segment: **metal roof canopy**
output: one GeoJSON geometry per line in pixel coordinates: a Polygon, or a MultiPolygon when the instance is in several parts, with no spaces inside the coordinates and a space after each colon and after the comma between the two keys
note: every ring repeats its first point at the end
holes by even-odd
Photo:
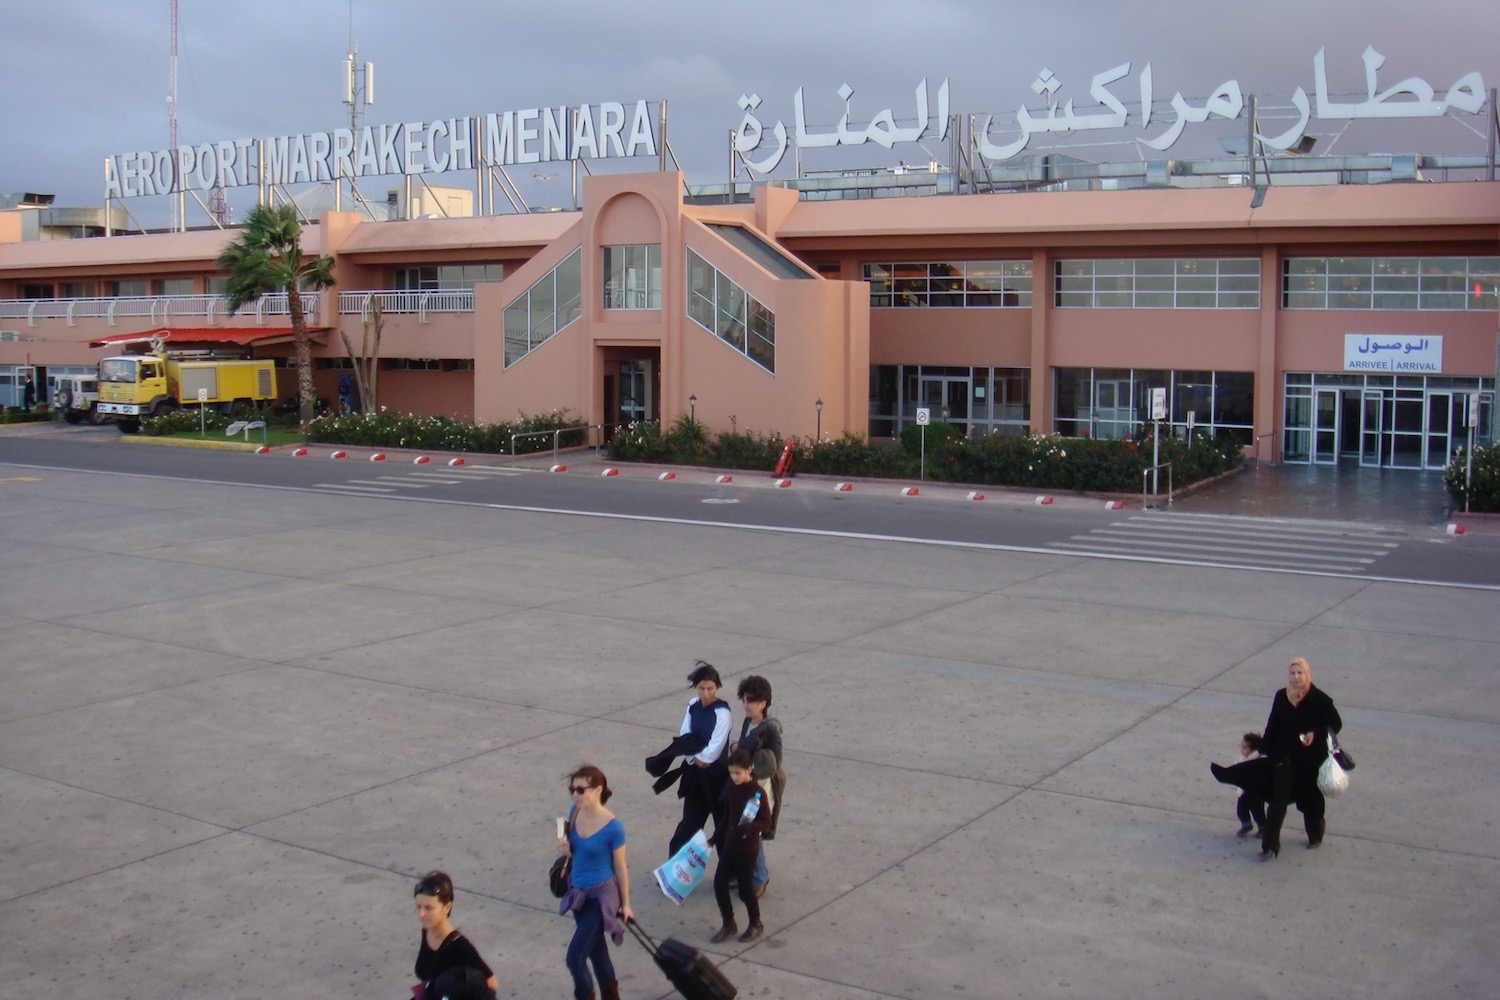
{"type": "MultiPolygon", "coordinates": [[[[143,343],[155,343],[178,345],[220,344],[252,348],[276,345],[291,342],[293,338],[292,329],[206,328],[176,328],[164,327],[141,332],[117,334],[88,340],[90,347],[112,347],[143,343]]],[[[325,328],[308,330],[309,338],[320,340],[325,328]]]]}

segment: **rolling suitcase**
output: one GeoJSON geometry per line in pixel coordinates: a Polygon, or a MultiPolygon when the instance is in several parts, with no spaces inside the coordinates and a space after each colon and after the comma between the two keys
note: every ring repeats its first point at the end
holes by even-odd
{"type": "Polygon", "coordinates": [[[654,961],[679,993],[687,1000],[732,1000],[737,994],[737,989],[710,960],[697,949],[669,936],[658,945],[633,919],[627,925],[632,934],[652,956],[654,961]]]}

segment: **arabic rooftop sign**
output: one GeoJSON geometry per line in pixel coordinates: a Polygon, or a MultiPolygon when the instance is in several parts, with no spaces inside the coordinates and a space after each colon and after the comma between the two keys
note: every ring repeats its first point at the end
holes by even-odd
{"type": "MultiPolygon", "coordinates": [[[[845,84],[836,91],[846,110],[832,131],[809,129],[803,87],[793,94],[794,131],[790,132],[780,119],[768,130],[757,115],[763,101],[756,93],[740,97],[738,104],[745,114],[734,136],[734,148],[754,172],[769,173],[779,165],[789,149],[858,145],[873,141],[889,150],[895,143],[915,143],[929,136],[939,142],[947,138],[950,126],[948,80],[938,86],[936,114],[929,113],[929,89],[925,78],[916,86],[913,125],[901,128],[892,109],[879,110],[864,129],[850,127],[852,88],[845,84]]],[[[1415,76],[1381,90],[1376,77],[1386,57],[1368,46],[1362,55],[1366,88],[1363,102],[1340,102],[1330,99],[1323,48],[1313,56],[1314,102],[1300,85],[1290,98],[1299,120],[1277,136],[1256,133],[1257,141],[1278,152],[1291,149],[1301,141],[1311,120],[1400,119],[1440,117],[1451,110],[1477,115],[1487,102],[1484,82],[1479,71],[1463,74],[1440,99],[1432,86],[1415,76]]],[[[979,116],[976,150],[988,161],[1002,161],[1022,153],[1035,135],[1127,128],[1133,115],[1110,87],[1131,74],[1133,64],[1126,62],[1093,76],[1088,94],[1099,109],[1079,112],[1072,97],[1059,104],[1057,96],[1063,85],[1051,71],[1043,67],[1030,87],[1046,103],[1045,111],[1034,113],[1022,103],[1015,115],[1017,139],[999,145],[991,138],[994,115],[979,116]]],[[[1195,106],[1178,92],[1170,99],[1171,118],[1154,110],[1153,67],[1148,61],[1134,81],[1139,102],[1134,124],[1143,133],[1138,141],[1161,152],[1173,146],[1189,124],[1202,123],[1212,116],[1230,120],[1239,118],[1246,103],[1237,80],[1222,82],[1202,105],[1195,106]]]]}

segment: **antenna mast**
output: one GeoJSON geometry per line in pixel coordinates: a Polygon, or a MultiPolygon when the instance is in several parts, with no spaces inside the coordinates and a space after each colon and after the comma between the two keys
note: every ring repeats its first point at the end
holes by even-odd
{"type": "Polygon", "coordinates": [[[171,172],[174,197],[173,204],[173,230],[185,229],[185,206],[183,202],[183,188],[178,150],[178,128],[177,109],[178,87],[178,28],[179,0],[170,0],[170,57],[168,106],[169,112],[169,147],[172,163],[171,172]]]}
{"type": "MultiPolygon", "coordinates": [[[[350,130],[357,144],[363,106],[374,104],[374,64],[369,62],[360,63],[357,43],[354,37],[354,21],[353,0],[349,0],[349,44],[344,61],[343,101],[349,108],[350,130]]],[[[335,179],[335,210],[341,210],[342,183],[335,179]]],[[[360,200],[353,176],[348,178],[350,197],[356,201],[360,200]]]]}

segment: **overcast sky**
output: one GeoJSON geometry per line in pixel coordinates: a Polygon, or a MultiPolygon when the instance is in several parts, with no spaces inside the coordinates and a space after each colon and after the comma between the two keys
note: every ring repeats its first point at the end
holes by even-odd
{"type": "MultiPolygon", "coordinates": [[[[1487,89],[1500,83],[1500,3],[1495,0],[1269,0],[1232,4],[1167,0],[1022,3],[976,0],[864,0],[860,3],[778,0],[741,4],[701,0],[578,2],[353,0],[352,23],[361,58],[376,63],[376,104],[366,112],[367,124],[417,122],[535,107],[664,98],[670,103],[669,138],[692,183],[723,183],[728,176],[728,133],[741,123],[740,95],[757,93],[767,130],[778,119],[793,127],[793,91],[805,87],[809,123],[831,128],[840,110],[839,85],[852,86],[853,121],[887,108],[909,122],[917,81],[948,82],[953,113],[996,114],[997,134],[1022,103],[1042,107],[1031,86],[1045,66],[1058,82],[1057,97],[1099,110],[1087,94],[1093,75],[1129,61],[1133,74],[1115,86],[1125,104],[1139,103],[1133,81],[1149,60],[1159,110],[1179,91],[1198,105],[1226,79],[1284,108],[1295,87],[1314,94],[1313,53],[1326,46],[1329,90],[1363,99],[1365,46],[1385,54],[1379,86],[1418,76],[1442,94],[1465,73],[1478,71],[1487,89]]],[[[104,156],[167,147],[170,0],[53,0],[8,8],[0,46],[0,193],[53,192],[59,205],[101,205],[104,156]]],[[[263,0],[254,4],[179,0],[178,131],[183,144],[327,131],[349,124],[341,98],[340,65],[351,36],[350,0],[263,0]]],[[[1335,152],[1484,152],[1485,139],[1451,118],[1421,123],[1422,131],[1393,132],[1389,123],[1359,122],[1336,140],[1335,152]]],[[[536,176],[559,168],[510,168],[517,185],[539,202],[565,194],[565,181],[536,176]]],[[[867,146],[823,151],[804,165],[819,168],[871,166],[881,149],[867,146]]],[[[1091,160],[1162,156],[1131,141],[1139,129],[1095,134],[1116,145],[1092,152],[1091,160]]],[[[907,162],[926,162],[920,149],[896,147],[907,162]]],[[[945,145],[928,143],[928,152],[946,161],[945,145]]],[[[1463,116],[1474,129],[1484,129],[1484,116],[1463,116]]]]}

